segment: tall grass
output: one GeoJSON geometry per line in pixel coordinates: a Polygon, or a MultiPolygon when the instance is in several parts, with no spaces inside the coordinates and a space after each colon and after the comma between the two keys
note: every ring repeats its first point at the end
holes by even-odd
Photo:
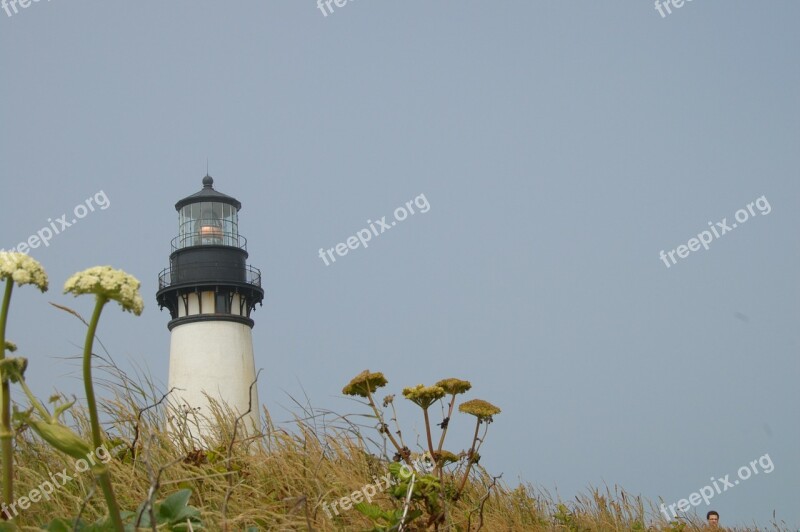
{"type": "MultiPolygon", "coordinates": [[[[133,511],[185,487],[192,491],[190,504],[199,509],[204,527],[209,530],[372,530],[372,522],[353,508],[328,517],[321,507],[355,492],[386,474],[389,461],[379,453],[373,430],[356,426],[334,413],[307,410],[291,422],[276,425],[266,409],[262,410],[263,433],[255,436],[241,433],[232,413],[217,405],[213,410],[215,431],[198,444],[182,438],[172,429],[184,414],[173,410],[150,383],[140,384],[113,369],[102,382],[110,398],[99,402],[105,418],[103,429],[109,446],[115,446],[114,457],[108,464],[119,507],[133,511]]],[[[618,488],[591,489],[571,501],[563,501],[528,484],[511,487],[476,464],[461,497],[447,506],[447,518],[438,530],[534,531],[633,530],[703,530],[703,520],[668,524],[653,505],[618,488]]],[[[36,530],[54,518],[77,517],[89,523],[107,514],[105,503],[91,473],[75,473],[75,461],[54,450],[23,425],[15,433],[15,482],[17,498],[30,492],[54,473],[65,469],[72,478],[50,496],[21,511],[15,523],[22,529],[36,530]]],[[[79,435],[89,439],[92,428],[85,408],[73,407],[70,422],[79,435]]],[[[386,491],[378,493],[372,502],[387,510],[403,505],[386,491]]],[[[444,468],[444,477],[455,483],[463,471],[444,468]]],[[[422,530],[411,525],[404,530],[422,530]]]]}

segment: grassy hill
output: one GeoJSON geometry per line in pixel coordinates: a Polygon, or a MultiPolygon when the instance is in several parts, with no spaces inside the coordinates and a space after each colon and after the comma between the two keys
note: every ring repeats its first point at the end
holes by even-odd
{"type": "MultiPolygon", "coordinates": [[[[305,412],[303,417],[286,426],[276,426],[265,409],[263,434],[244,436],[231,413],[216,409],[217,424],[213,436],[192,444],[178,435],[181,415],[170,410],[166,401],[120,374],[103,386],[116,392],[113,400],[102,402],[107,450],[95,451],[95,463],[107,462],[120,508],[129,512],[127,523],[162,520],[159,530],[390,530],[391,513],[408,518],[420,512],[403,530],[499,531],[564,530],[703,530],[702,520],[668,523],[653,505],[620,489],[592,489],[570,501],[561,501],[529,485],[509,486],[475,463],[459,498],[454,496],[469,459],[464,454],[431,476],[432,462],[420,454],[411,453],[409,467],[399,469],[400,463],[378,450],[389,444],[377,430],[351,425],[344,416],[322,424],[317,412],[305,412]],[[408,473],[413,472],[412,498],[408,500],[410,480],[408,473]],[[187,490],[191,490],[186,502],[178,500],[187,490]],[[439,517],[430,514],[433,507],[440,509],[439,517]],[[159,503],[172,494],[173,498],[167,505],[159,503]],[[377,509],[390,519],[381,520],[377,509]]],[[[43,483],[49,480],[54,487],[45,499],[43,492],[23,510],[17,503],[16,523],[20,529],[37,529],[57,518],[76,519],[91,523],[108,513],[103,498],[87,465],[51,448],[23,423],[15,429],[15,498],[31,495],[34,490],[50,491],[43,483]]],[[[81,436],[91,440],[87,412],[78,406],[71,408],[71,424],[81,436]]],[[[54,405],[64,399],[52,397],[54,405]]]]}

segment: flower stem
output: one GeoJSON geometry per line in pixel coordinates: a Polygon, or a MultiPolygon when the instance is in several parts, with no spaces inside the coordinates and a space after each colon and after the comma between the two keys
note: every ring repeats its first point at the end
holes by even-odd
{"type": "Polygon", "coordinates": [[[436,461],[436,455],[434,450],[432,441],[430,423],[429,419],[428,408],[423,408],[428,447],[432,460],[436,461]]]}
{"type": "MultiPolygon", "coordinates": [[[[10,413],[10,389],[8,377],[3,371],[0,377],[2,383],[0,387],[1,412],[0,417],[0,446],[2,454],[2,494],[4,505],[11,505],[13,501],[13,451],[12,444],[13,434],[11,430],[10,413]]],[[[13,286],[13,279],[7,278],[0,314],[0,360],[5,359],[5,336],[7,317],[13,286]]],[[[3,511],[1,518],[7,519],[11,516],[3,511]]]]}
{"type": "Polygon", "coordinates": [[[471,448],[468,455],[468,463],[463,477],[459,487],[453,500],[458,500],[462,493],[468,478],[471,469],[474,462],[474,458],[475,450],[481,421],[479,417],[476,423],[476,425],[474,436],[471,448]]]}
{"type": "Polygon", "coordinates": [[[443,443],[445,439],[446,434],[449,427],[449,422],[452,417],[452,415],[456,399],[456,395],[455,392],[452,396],[448,411],[446,418],[448,422],[443,429],[438,446],[437,451],[440,453],[443,447],[443,443]]]}
{"type": "Polygon", "coordinates": [[[54,422],[53,418],[47,410],[35,396],[27,385],[26,381],[24,379],[20,379],[18,382],[23,389],[23,391],[28,398],[32,405],[38,412],[43,419],[49,423],[54,422]]]}
{"type": "Polygon", "coordinates": [[[438,474],[441,482],[443,479],[443,464],[440,463],[440,456],[449,425],[452,415],[456,399],[456,394],[453,393],[450,402],[447,415],[445,419],[446,423],[443,422],[443,427],[436,453],[431,452],[435,465],[434,474],[438,474]]]}
{"type": "MultiPolygon", "coordinates": [[[[85,343],[83,357],[83,377],[87,402],[90,418],[92,434],[92,443],[96,452],[103,444],[92,380],[91,365],[92,349],[97,327],[102,310],[108,300],[106,296],[97,295],[96,305],[90,321],[85,343]]],[[[112,487],[109,473],[106,466],[95,472],[105,498],[114,530],[122,532],[124,529],[119,510],[112,487]]]]}
{"type": "Polygon", "coordinates": [[[399,439],[399,443],[404,449],[406,446],[402,436],[402,432],[400,428],[394,403],[392,401],[391,405],[393,416],[391,419],[395,424],[397,428],[396,434],[397,434],[399,439]]]}
{"type": "Polygon", "coordinates": [[[368,393],[368,397],[369,403],[377,417],[382,430],[387,436],[405,462],[409,465],[411,465],[410,459],[402,447],[398,443],[392,435],[386,423],[385,422],[382,414],[375,403],[371,393],[368,393]]]}

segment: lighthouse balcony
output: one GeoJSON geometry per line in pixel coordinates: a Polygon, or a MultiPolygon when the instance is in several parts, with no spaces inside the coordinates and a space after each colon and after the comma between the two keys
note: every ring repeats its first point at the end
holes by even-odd
{"type": "Polygon", "coordinates": [[[218,261],[208,261],[181,265],[164,269],[159,275],[159,290],[184,285],[194,285],[243,284],[261,288],[261,271],[257,268],[237,262],[229,263],[222,263],[218,261]]]}

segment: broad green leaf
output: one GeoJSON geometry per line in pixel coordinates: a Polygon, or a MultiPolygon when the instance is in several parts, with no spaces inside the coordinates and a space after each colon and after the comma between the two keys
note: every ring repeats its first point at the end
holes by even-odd
{"type": "Polygon", "coordinates": [[[381,509],[381,508],[376,505],[363,502],[361,502],[354,505],[354,509],[366,516],[375,521],[386,515],[381,509]]]}
{"type": "Polygon", "coordinates": [[[176,519],[183,520],[182,516],[191,495],[191,490],[187,489],[182,489],[170,495],[162,501],[159,505],[157,514],[160,522],[174,523],[176,519]]]}

